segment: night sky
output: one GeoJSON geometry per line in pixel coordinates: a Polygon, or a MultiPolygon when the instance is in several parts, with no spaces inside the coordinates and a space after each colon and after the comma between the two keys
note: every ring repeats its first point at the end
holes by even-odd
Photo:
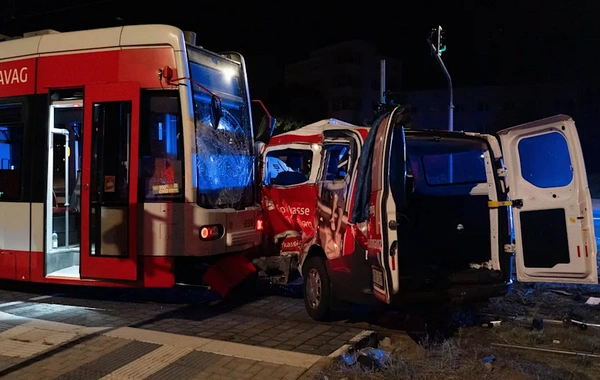
{"type": "Polygon", "coordinates": [[[236,50],[245,55],[250,71],[251,92],[259,96],[282,84],[284,65],[305,58],[311,50],[342,40],[361,38],[373,42],[382,53],[402,59],[405,89],[444,87],[446,82],[425,41],[430,29],[440,24],[447,30],[448,48],[443,56],[457,86],[532,81],[552,81],[566,79],[585,79],[595,76],[600,63],[598,48],[600,40],[600,26],[597,21],[600,5],[599,0],[494,1],[490,0],[456,1],[423,0],[387,2],[393,6],[372,5],[379,2],[339,1],[264,2],[252,1],[163,1],[160,7],[151,2],[111,0],[0,0],[4,10],[0,13],[0,34],[17,35],[27,31],[49,28],[64,31],[129,24],[152,23],[166,23],[197,32],[197,43],[213,51],[236,50]],[[136,4],[145,4],[141,10],[136,4]]]}

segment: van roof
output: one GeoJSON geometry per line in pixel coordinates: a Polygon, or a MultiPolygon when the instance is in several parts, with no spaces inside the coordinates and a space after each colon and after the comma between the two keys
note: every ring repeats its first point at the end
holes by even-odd
{"type": "Polygon", "coordinates": [[[293,143],[320,143],[323,139],[323,133],[328,130],[350,130],[357,131],[363,139],[367,136],[369,129],[368,127],[354,125],[337,119],[331,118],[329,119],[324,119],[292,131],[273,136],[268,145],[277,145],[293,143]]]}

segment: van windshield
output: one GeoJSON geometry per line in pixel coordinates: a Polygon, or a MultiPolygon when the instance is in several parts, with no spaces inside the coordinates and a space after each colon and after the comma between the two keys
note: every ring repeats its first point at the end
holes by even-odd
{"type": "Polygon", "coordinates": [[[290,186],[300,184],[308,181],[310,175],[312,163],[312,151],[309,149],[285,149],[272,151],[267,153],[265,169],[264,185],[269,185],[290,186]]]}
{"type": "Polygon", "coordinates": [[[486,182],[486,171],[483,150],[471,150],[462,152],[443,154],[422,155],[423,170],[427,184],[431,186],[442,185],[479,183],[486,182]]]}
{"type": "MultiPolygon", "coordinates": [[[[485,158],[488,149],[485,141],[473,138],[433,136],[429,134],[406,134],[406,152],[413,166],[418,164],[421,169],[425,182],[427,186],[441,186],[483,183],[487,182],[485,158]]],[[[396,158],[402,160],[398,155],[403,154],[403,149],[398,148],[392,151],[392,161],[396,158]]]]}

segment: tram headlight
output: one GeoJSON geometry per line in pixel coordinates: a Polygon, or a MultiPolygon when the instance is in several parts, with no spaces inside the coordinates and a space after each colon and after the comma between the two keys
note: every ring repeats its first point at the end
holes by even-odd
{"type": "Polygon", "coordinates": [[[219,224],[220,225],[210,225],[202,226],[200,229],[199,235],[201,240],[205,241],[209,241],[218,239],[222,237],[224,231],[223,226],[219,224]]]}

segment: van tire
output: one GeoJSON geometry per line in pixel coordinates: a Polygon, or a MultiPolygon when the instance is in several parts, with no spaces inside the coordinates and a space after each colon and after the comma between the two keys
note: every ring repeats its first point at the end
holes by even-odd
{"type": "Polygon", "coordinates": [[[322,257],[312,257],[303,264],[303,296],[306,310],[310,317],[317,321],[326,321],[330,317],[331,311],[331,299],[330,280],[325,263],[326,259],[322,257]]]}

